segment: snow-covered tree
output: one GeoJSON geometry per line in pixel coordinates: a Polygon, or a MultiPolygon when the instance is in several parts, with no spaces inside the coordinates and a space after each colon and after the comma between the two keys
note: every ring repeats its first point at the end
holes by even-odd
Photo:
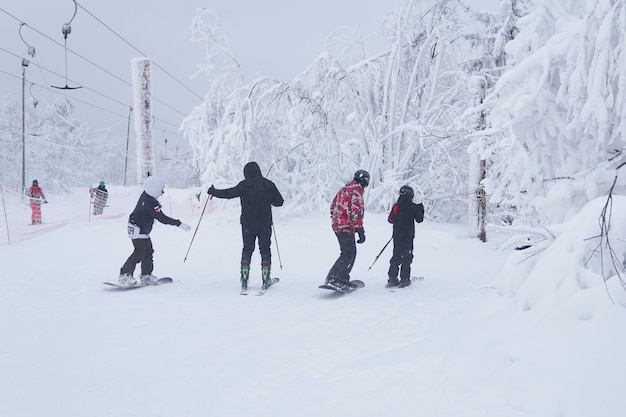
{"type": "Polygon", "coordinates": [[[396,198],[399,187],[409,183],[424,196],[431,217],[448,218],[466,217],[467,173],[468,163],[466,130],[460,126],[461,115],[473,104],[469,73],[463,69],[470,47],[460,15],[467,10],[457,0],[426,2],[407,0],[398,11],[388,15],[383,28],[389,43],[388,52],[369,57],[359,37],[332,39],[329,50],[322,53],[304,72],[291,82],[283,82],[267,77],[257,78],[245,86],[231,75],[239,69],[230,48],[216,41],[226,42],[217,23],[194,25],[209,34],[196,37],[209,45],[207,61],[214,64],[219,53],[232,64],[220,67],[205,65],[216,81],[206,100],[183,124],[205,183],[232,182],[241,178],[241,167],[250,160],[255,160],[271,174],[290,202],[303,210],[326,206],[333,193],[360,168],[370,171],[373,178],[366,197],[369,210],[387,210],[396,198]],[[335,57],[336,50],[345,53],[335,57]]]}
{"type": "Polygon", "coordinates": [[[626,137],[626,57],[625,50],[626,7],[623,1],[613,0],[588,1],[568,0],[559,2],[538,2],[529,14],[518,20],[519,33],[507,46],[507,65],[511,68],[500,78],[489,100],[493,136],[480,144],[480,152],[494,161],[487,183],[492,200],[504,206],[512,206],[522,213],[533,216],[545,223],[560,222],[569,218],[590,200],[608,192],[614,177],[614,168],[624,161],[623,151],[626,137]]]}
{"type": "MultiPolygon", "coordinates": [[[[97,132],[75,117],[72,101],[63,97],[58,99],[46,108],[26,107],[25,119],[26,123],[25,136],[26,148],[25,161],[26,186],[34,179],[38,179],[49,190],[58,191],[77,186],[86,186],[101,180],[121,183],[123,174],[125,145],[123,139],[97,132]]],[[[18,191],[21,187],[22,157],[22,142],[21,109],[9,100],[4,100],[0,108],[0,122],[3,128],[0,134],[0,160],[4,166],[0,173],[0,181],[7,187],[18,191]]]]}

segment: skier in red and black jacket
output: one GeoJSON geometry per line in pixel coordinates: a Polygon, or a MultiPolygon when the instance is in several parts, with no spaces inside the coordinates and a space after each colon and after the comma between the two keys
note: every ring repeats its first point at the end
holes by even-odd
{"type": "Polygon", "coordinates": [[[33,225],[42,223],[41,204],[44,203],[48,203],[41,187],[39,187],[37,180],[33,180],[32,185],[27,191],[27,196],[30,197],[31,219],[33,225]]]}
{"type": "Polygon", "coordinates": [[[330,211],[333,230],[338,240],[340,248],[340,255],[328,273],[325,280],[327,285],[343,291],[350,285],[350,274],[356,258],[355,233],[360,237],[356,242],[360,244],[365,243],[365,236],[363,224],[364,210],[364,189],[369,185],[370,179],[369,172],[362,170],[357,170],[353,179],[340,189],[332,201],[330,211]]]}
{"type": "Polygon", "coordinates": [[[398,201],[394,204],[388,217],[388,222],[393,224],[393,239],[394,245],[393,252],[388,273],[388,280],[387,287],[393,287],[397,286],[404,287],[410,285],[411,265],[413,258],[413,254],[415,231],[415,222],[422,223],[424,216],[424,208],[422,203],[417,204],[413,202],[414,192],[410,186],[406,185],[400,188],[398,201]],[[400,273],[400,281],[398,281],[398,273],[400,273]]]}

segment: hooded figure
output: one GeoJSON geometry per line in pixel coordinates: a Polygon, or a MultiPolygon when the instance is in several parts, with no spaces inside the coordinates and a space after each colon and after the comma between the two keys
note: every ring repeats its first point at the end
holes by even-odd
{"type": "Polygon", "coordinates": [[[134,210],[129,216],[128,229],[128,237],[132,239],[134,250],[123,266],[121,267],[119,280],[120,284],[129,286],[137,284],[133,274],[137,263],[141,263],[141,281],[143,285],[155,285],[159,279],[152,275],[153,267],[153,247],[150,235],[155,219],[164,224],[177,226],[188,232],[192,227],[176,219],[170,218],[162,212],[158,199],[164,192],[165,181],[159,177],[151,176],[146,179],[144,185],[144,191],[141,195],[134,210]]]}
{"type": "Polygon", "coordinates": [[[267,289],[271,283],[270,273],[271,269],[271,257],[272,211],[272,206],[278,207],[283,205],[284,199],[273,182],[263,177],[259,165],[255,162],[250,162],[244,166],[244,179],[235,186],[227,189],[217,189],[212,186],[208,189],[207,193],[212,196],[225,199],[240,198],[241,208],[241,214],[240,221],[242,229],[243,246],[241,260],[241,272],[240,279],[243,291],[247,290],[247,285],[252,254],[253,254],[257,239],[261,258],[263,289],[267,289]]]}
{"type": "Polygon", "coordinates": [[[413,254],[415,231],[415,222],[422,223],[424,216],[424,207],[422,203],[417,204],[413,202],[414,192],[410,186],[406,185],[400,188],[398,200],[393,206],[388,217],[388,222],[393,224],[393,241],[394,243],[393,252],[388,273],[388,280],[387,287],[392,287],[397,286],[404,287],[410,285],[411,265],[413,258],[413,254]],[[398,273],[400,273],[400,279],[398,282],[398,273]]]}

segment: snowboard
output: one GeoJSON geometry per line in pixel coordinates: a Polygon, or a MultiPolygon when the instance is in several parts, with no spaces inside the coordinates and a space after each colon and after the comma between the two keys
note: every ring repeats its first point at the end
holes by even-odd
{"type": "Polygon", "coordinates": [[[110,282],[106,281],[102,283],[108,288],[113,289],[125,290],[139,288],[150,286],[154,286],[173,282],[173,279],[170,277],[163,277],[159,278],[156,284],[144,284],[139,281],[134,285],[122,285],[118,283],[110,282]]]}
{"type": "Polygon", "coordinates": [[[342,290],[326,284],[318,286],[322,289],[332,290],[341,293],[349,293],[355,291],[360,288],[362,288],[366,285],[363,281],[359,280],[351,280],[350,283],[357,286],[355,287],[357,288],[349,288],[345,290],[342,290]]]}
{"type": "MultiPolygon", "coordinates": [[[[387,285],[386,284],[385,288],[388,288],[392,291],[390,292],[395,292],[396,290],[400,290],[409,286],[411,285],[402,286],[398,285],[399,286],[393,286],[391,287],[387,285]]],[[[410,278],[411,282],[411,284],[416,281],[420,281],[424,280],[424,277],[422,276],[418,276],[420,277],[412,277],[410,278]]]]}
{"type": "MultiPolygon", "coordinates": [[[[272,278],[270,282],[270,286],[266,289],[265,290],[261,289],[258,293],[256,293],[257,296],[261,296],[265,294],[265,292],[275,284],[281,280],[278,278],[272,278]]],[[[247,295],[248,293],[248,289],[241,289],[240,295],[247,295]]]]}

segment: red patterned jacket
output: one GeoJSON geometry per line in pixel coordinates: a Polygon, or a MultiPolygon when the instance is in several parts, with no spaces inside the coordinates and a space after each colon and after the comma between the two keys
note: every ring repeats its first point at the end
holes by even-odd
{"type": "Polygon", "coordinates": [[[363,227],[364,207],[364,201],[363,197],[364,191],[363,187],[353,179],[338,191],[331,204],[330,212],[332,223],[332,228],[334,232],[344,232],[355,233],[355,229],[363,227]]]}

